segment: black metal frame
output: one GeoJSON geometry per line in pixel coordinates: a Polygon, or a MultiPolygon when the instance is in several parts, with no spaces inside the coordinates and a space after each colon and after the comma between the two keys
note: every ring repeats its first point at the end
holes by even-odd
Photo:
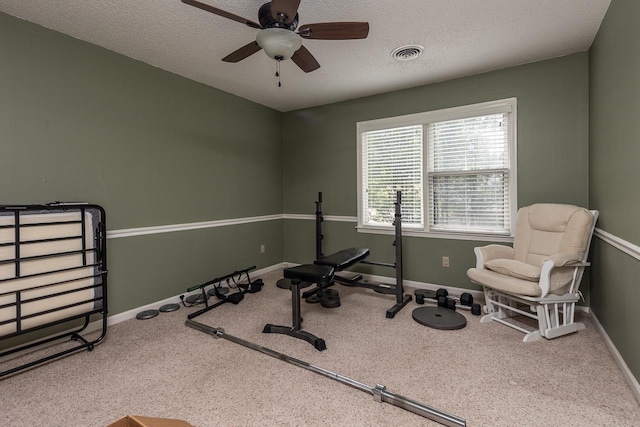
{"type": "Polygon", "coordinates": [[[292,295],[292,326],[288,326],[269,324],[265,325],[262,332],[265,333],[273,333],[284,334],[296,338],[304,340],[313,345],[317,350],[321,351],[326,350],[326,342],[321,338],[309,332],[302,329],[301,324],[302,320],[301,316],[300,289],[304,284],[298,279],[291,280],[290,288],[292,295]]]}
{"type": "Polygon", "coordinates": [[[3,340],[24,335],[39,330],[44,330],[84,318],[83,324],[61,333],[54,333],[48,337],[0,351],[0,359],[13,354],[42,346],[64,338],[79,342],[76,346],[47,355],[39,359],[0,372],[0,377],[18,372],[84,349],[93,350],[94,346],[104,339],[107,329],[107,266],[106,239],[106,217],[104,209],[98,205],[78,203],[55,203],[46,205],[0,206],[0,217],[14,216],[14,224],[0,225],[0,230],[13,229],[14,235],[13,241],[0,243],[0,247],[14,247],[14,258],[0,260],[0,265],[14,265],[15,277],[0,279],[0,297],[13,297],[15,301],[0,305],[0,310],[15,307],[15,317],[0,322],[0,326],[16,322],[16,331],[0,337],[0,346],[3,340]],[[53,269],[33,274],[22,274],[21,269],[22,264],[32,261],[48,259],[78,254],[82,256],[82,265],[53,269]],[[28,228],[78,224],[79,235],[75,236],[56,237],[37,240],[21,240],[21,232],[28,228]],[[23,306],[30,303],[59,297],[91,289],[95,290],[92,298],[60,306],[55,306],[23,316],[23,306]],[[81,249],[67,252],[54,252],[35,256],[21,257],[22,248],[32,244],[72,240],[81,239],[81,249]],[[23,320],[29,319],[82,305],[93,302],[93,308],[89,311],[28,327],[23,327],[23,320]],[[77,211],[81,219],[70,221],[59,221],[35,223],[21,223],[21,219],[28,215],[42,214],[68,213],[77,211]],[[22,296],[30,291],[66,284],[89,279],[94,282],[90,285],[32,298],[22,296]],[[101,315],[101,334],[96,338],[89,341],[79,334],[88,327],[92,315],[101,315]],[[86,276],[60,281],[45,281],[52,275],[86,268],[93,267],[93,274],[86,276]],[[3,292],[3,286],[7,287],[19,280],[37,277],[43,279],[44,284],[22,289],[3,292]],[[93,247],[87,247],[86,225],[93,226],[93,247]],[[95,253],[94,262],[88,264],[87,253],[95,253]],[[94,218],[88,225],[85,218],[87,212],[94,218]]]}
{"type": "Polygon", "coordinates": [[[191,287],[187,289],[187,292],[192,292],[198,289],[200,289],[201,294],[205,307],[188,315],[188,319],[192,319],[205,313],[227,302],[228,300],[224,299],[212,305],[208,305],[208,300],[205,289],[208,286],[213,286],[215,290],[225,281],[228,285],[231,280],[238,286],[243,279],[243,276],[246,276],[247,282],[245,290],[240,290],[239,293],[243,295],[246,293],[253,293],[259,291],[262,285],[261,278],[256,281],[261,283],[258,290],[250,288],[255,282],[252,282],[250,277],[249,272],[257,268],[255,265],[245,269],[233,272],[221,277],[213,279],[202,284],[191,287]]]}
{"type": "MultiPolygon", "coordinates": [[[[396,195],[394,221],[394,240],[393,244],[395,248],[395,263],[386,263],[363,260],[357,263],[394,268],[396,283],[391,285],[376,283],[369,283],[360,279],[355,280],[343,278],[338,275],[334,275],[334,281],[347,286],[361,287],[370,289],[382,293],[394,293],[396,297],[396,304],[386,311],[386,318],[392,318],[407,304],[412,300],[412,295],[404,293],[403,280],[402,228],[401,201],[401,191],[397,191],[396,195]]],[[[324,220],[322,209],[322,192],[319,192],[316,204],[316,259],[323,258],[322,243],[324,236],[322,233],[322,223],[324,220]]]]}

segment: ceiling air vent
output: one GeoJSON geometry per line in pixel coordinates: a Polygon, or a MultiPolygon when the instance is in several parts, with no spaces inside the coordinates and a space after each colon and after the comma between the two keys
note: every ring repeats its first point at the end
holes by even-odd
{"type": "Polygon", "coordinates": [[[424,47],[419,45],[405,45],[407,46],[402,46],[395,49],[390,53],[392,57],[399,61],[407,61],[415,59],[423,53],[424,47]]]}

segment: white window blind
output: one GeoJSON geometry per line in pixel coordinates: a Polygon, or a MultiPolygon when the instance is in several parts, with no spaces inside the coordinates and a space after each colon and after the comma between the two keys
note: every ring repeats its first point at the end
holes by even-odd
{"type": "Polygon", "coordinates": [[[423,150],[422,125],[417,125],[388,129],[362,132],[362,191],[363,215],[362,222],[366,225],[391,225],[394,219],[396,193],[399,189],[402,193],[402,222],[406,225],[423,225],[423,207],[422,164],[423,150]]]}
{"type": "Polygon", "coordinates": [[[429,228],[434,231],[464,231],[498,233],[510,233],[509,154],[509,113],[499,113],[428,124],[428,148],[429,228]]]}
{"type": "Polygon", "coordinates": [[[384,232],[393,222],[396,190],[402,191],[402,221],[410,235],[449,238],[473,239],[491,237],[499,241],[509,241],[517,209],[516,172],[517,99],[511,98],[427,112],[379,119],[358,123],[358,229],[365,232],[384,232]]]}

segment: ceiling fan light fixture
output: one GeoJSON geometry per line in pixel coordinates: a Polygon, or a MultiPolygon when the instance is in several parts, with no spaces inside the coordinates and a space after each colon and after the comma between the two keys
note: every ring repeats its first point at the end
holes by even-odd
{"type": "Polygon", "coordinates": [[[290,58],[302,45],[302,40],[297,34],[290,30],[279,28],[265,28],[257,34],[256,41],[258,44],[270,58],[278,60],[285,60],[290,58]]]}

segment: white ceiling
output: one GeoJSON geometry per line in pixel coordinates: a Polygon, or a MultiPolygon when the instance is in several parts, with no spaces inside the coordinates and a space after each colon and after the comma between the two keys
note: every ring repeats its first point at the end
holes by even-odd
{"type": "MultiPolygon", "coordinates": [[[[611,0],[326,0],[322,1],[302,0],[299,10],[300,24],[341,21],[367,21],[371,25],[368,39],[339,41],[304,40],[303,44],[321,64],[321,69],[305,74],[290,59],[281,64],[282,87],[277,86],[274,62],[261,51],[238,63],[226,63],[220,59],[255,39],[258,30],[187,5],[178,0],[0,0],[0,11],[7,13],[89,42],[171,72],[281,111],[287,111],[412,87],[589,50],[611,0]],[[408,44],[419,44],[425,47],[424,53],[414,61],[398,62],[389,55],[394,48],[408,44]]],[[[199,0],[257,23],[258,9],[267,0],[199,0]]]]}

